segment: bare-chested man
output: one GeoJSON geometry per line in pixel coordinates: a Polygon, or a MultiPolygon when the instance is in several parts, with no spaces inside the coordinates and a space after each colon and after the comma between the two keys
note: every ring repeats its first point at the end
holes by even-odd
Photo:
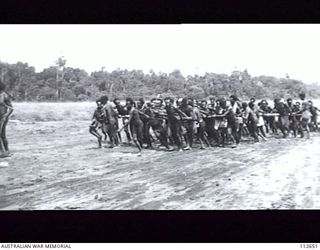
{"type": "Polygon", "coordinates": [[[155,135],[159,140],[161,144],[160,146],[164,146],[167,150],[171,151],[175,149],[174,148],[169,146],[168,141],[168,132],[167,115],[165,110],[162,106],[162,99],[159,99],[153,98],[150,105],[145,110],[145,114],[149,116],[149,120],[147,124],[149,130],[151,127],[155,135]]]}
{"type": "Polygon", "coordinates": [[[135,106],[135,104],[132,98],[127,98],[126,101],[126,105],[128,109],[129,113],[129,118],[128,120],[122,128],[117,131],[120,132],[127,126],[129,126],[131,132],[132,138],[139,151],[140,154],[143,146],[143,122],[140,117],[140,113],[138,109],[135,106]]]}
{"type": "Polygon", "coordinates": [[[279,114],[279,127],[281,131],[283,134],[283,138],[285,138],[288,136],[289,130],[289,118],[290,110],[288,106],[286,105],[282,99],[277,98],[274,100],[274,104],[275,108],[279,114]]]}
{"type": "Polygon", "coordinates": [[[95,109],[92,119],[92,122],[89,128],[89,132],[93,135],[98,139],[98,145],[100,149],[102,146],[102,137],[99,133],[98,131],[100,128],[105,135],[105,127],[106,117],[106,113],[101,102],[100,101],[96,101],[97,105],[96,111],[95,109]]]}
{"type": "Polygon", "coordinates": [[[179,151],[182,151],[182,120],[182,116],[186,116],[181,111],[181,110],[176,107],[174,107],[174,101],[172,98],[168,97],[166,98],[165,99],[165,109],[167,114],[168,120],[168,126],[169,126],[174,143],[178,148],[179,151]]]}
{"type": "Polygon", "coordinates": [[[6,133],[6,128],[9,120],[9,116],[12,114],[13,110],[11,100],[11,96],[6,93],[5,91],[6,85],[2,82],[0,80],[0,156],[1,158],[10,156],[9,148],[6,133]]]}
{"type": "Polygon", "coordinates": [[[204,113],[202,104],[200,102],[199,105],[202,106],[202,111],[201,113],[200,107],[198,107],[198,105],[194,105],[193,109],[193,113],[194,111],[197,126],[196,127],[196,134],[200,142],[201,146],[200,148],[202,149],[206,148],[204,146],[204,142],[209,148],[210,146],[210,144],[207,138],[206,127],[206,123],[204,119],[208,116],[204,113]]]}
{"type": "Polygon", "coordinates": [[[103,96],[98,100],[96,100],[101,102],[106,113],[106,131],[109,136],[110,140],[110,148],[114,148],[113,147],[118,145],[120,143],[119,142],[117,134],[117,122],[118,116],[117,114],[110,103],[108,102],[108,98],[107,96],[103,96]]]}
{"type": "MultiPolygon", "coordinates": [[[[115,98],[114,101],[113,101],[117,110],[118,114],[122,121],[122,125],[124,125],[129,118],[129,113],[126,107],[126,106],[121,105],[120,100],[117,98],[115,98]]],[[[130,143],[131,141],[131,137],[130,132],[127,126],[126,128],[125,126],[124,130],[127,138],[127,142],[130,143]]],[[[121,141],[121,135],[119,132],[119,138],[121,141]]]]}
{"type": "Polygon", "coordinates": [[[8,144],[8,141],[6,137],[6,128],[9,118],[13,111],[11,100],[11,98],[5,91],[5,85],[4,83],[0,81],[0,157],[2,158],[10,156],[8,144]]]}
{"type": "Polygon", "coordinates": [[[186,150],[190,150],[192,147],[193,143],[194,127],[195,115],[193,109],[193,102],[187,99],[188,98],[183,98],[180,106],[180,110],[184,113],[183,118],[182,116],[183,125],[186,129],[186,131],[185,140],[187,145],[186,146],[184,149],[186,150]]]}
{"type": "Polygon", "coordinates": [[[309,100],[308,102],[309,106],[309,110],[311,113],[312,114],[310,126],[312,131],[318,131],[318,111],[320,111],[317,107],[314,106],[312,101],[309,100]]]}
{"type": "Polygon", "coordinates": [[[241,116],[241,109],[239,100],[237,96],[235,95],[231,95],[230,98],[230,104],[232,111],[232,112],[229,116],[229,125],[232,130],[233,136],[237,144],[239,144],[240,143],[241,135],[243,124],[243,119],[241,116]]]}

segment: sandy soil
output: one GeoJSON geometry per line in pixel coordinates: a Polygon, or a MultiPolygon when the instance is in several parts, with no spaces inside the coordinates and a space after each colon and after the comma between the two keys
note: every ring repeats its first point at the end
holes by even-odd
{"type": "Polygon", "coordinates": [[[78,122],[19,122],[11,121],[8,126],[8,136],[13,157],[0,160],[0,210],[63,209],[320,209],[320,156],[319,152],[320,134],[314,132],[310,139],[281,139],[271,138],[267,141],[259,143],[245,142],[235,149],[227,148],[194,149],[186,152],[167,152],[159,150],[144,150],[142,156],[138,156],[136,147],[124,146],[113,149],[104,148],[98,149],[95,139],[88,132],[88,121],[78,122]]]}

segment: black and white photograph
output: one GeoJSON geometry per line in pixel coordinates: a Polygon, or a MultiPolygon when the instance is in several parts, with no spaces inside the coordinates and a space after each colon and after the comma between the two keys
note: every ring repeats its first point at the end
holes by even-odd
{"type": "Polygon", "coordinates": [[[318,115],[320,110],[319,60],[320,56],[320,25],[294,24],[195,24],[170,25],[0,25],[0,210],[215,210],[275,210],[320,209],[320,132],[318,115]]]}

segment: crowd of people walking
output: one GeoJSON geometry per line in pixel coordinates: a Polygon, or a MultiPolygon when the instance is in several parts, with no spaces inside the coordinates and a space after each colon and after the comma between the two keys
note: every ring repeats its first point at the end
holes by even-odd
{"type": "Polygon", "coordinates": [[[118,146],[122,143],[134,143],[140,152],[146,148],[162,147],[168,151],[179,150],[177,151],[190,150],[195,147],[195,143],[199,143],[201,149],[217,146],[224,147],[229,144],[234,148],[245,138],[251,137],[256,142],[267,140],[269,134],[280,134],[285,138],[289,136],[310,138],[310,131],[318,131],[317,113],[319,109],[313,105],[313,101],[307,100],[305,93],[299,93],[300,100],[295,102],[290,97],[286,100],[279,98],[274,99],[273,105],[266,100],[257,101],[253,98],[246,102],[239,99],[236,95],[232,95],[228,98],[214,98],[199,100],[186,97],[175,99],[169,97],[163,98],[154,98],[149,101],[145,101],[141,98],[135,101],[131,98],[127,98],[123,106],[119,98],[115,98],[111,104],[107,96],[103,96],[96,101],[97,105],[89,131],[97,138],[99,147],[102,147],[103,137],[110,142],[110,148],[118,146]]]}

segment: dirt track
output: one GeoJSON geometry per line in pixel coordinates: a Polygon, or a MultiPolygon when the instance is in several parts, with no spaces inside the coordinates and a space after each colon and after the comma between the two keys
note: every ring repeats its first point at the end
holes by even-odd
{"type": "Polygon", "coordinates": [[[205,150],[194,149],[186,152],[169,152],[150,150],[144,150],[142,156],[138,157],[136,148],[128,146],[111,149],[106,148],[98,149],[95,140],[88,132],[88,122],[43,122],[31,123],[9,122],[8,135],[13,157],[0,160],[0,210],[35,209],[320,209],[320,156],[319,152],[320,134],[314,132],[309,139],[280,139],[270,138],[267,142],[255,143],[245,142],[236,149],[226,148],[213,148],[205,150]]]}

